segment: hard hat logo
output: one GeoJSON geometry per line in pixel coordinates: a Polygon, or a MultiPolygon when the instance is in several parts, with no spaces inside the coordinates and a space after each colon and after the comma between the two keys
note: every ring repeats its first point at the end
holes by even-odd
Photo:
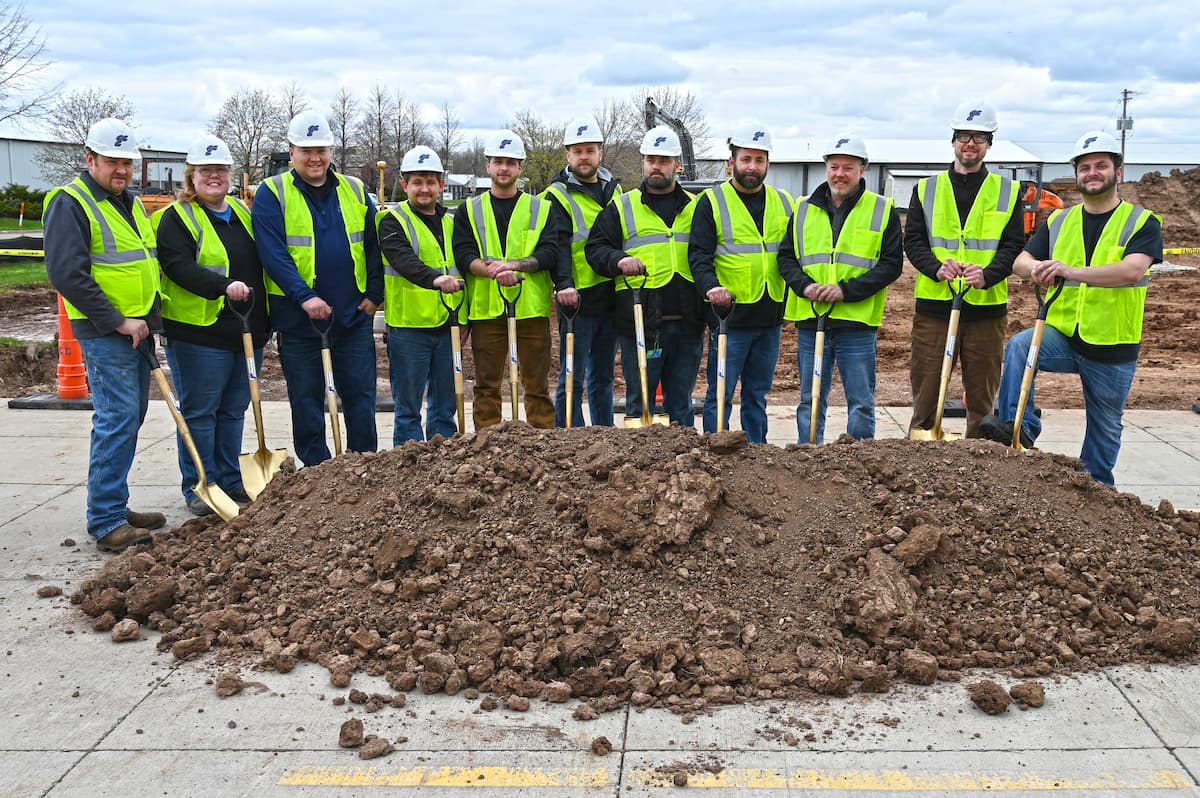
{"type": "Polygon", "coordinates": [[[309,125],[307,129],[306,137],[311,137],[320,129],[320,125],[309,125]]]}
{"type": "Polygon", "coordinates": [[[205,155],[210,156],[218,149],[218,145],[207,145],[205,151],[205,155]]]}
{"type": "Polygon", "coordinates": [[[655,138],[654,147],[660,147],[668,138],[664,136],[660,136],[655,138]]]}
{"type": "Polygon", "coordinates": [[[124,142],[128,141],[128,136],[122,134],[117,136],[114,142],[114,147],[120,147],[124,142]]]}
{"type": "Polygon", "coordinates": [[[839,149],[845,144],[849,143],[849,138],[842,138],[837,141],[835,145],[835,149],[839,149]]]}
{"type": "Polygon", "coordinates": [[[429,154],[423,153],[419,155],[417,162],[420,164],[425,162],[429,158],[429,154]]]}
{"type": "Polygon", "coordinates": [[[578,127],[576,131],[576,136],[582,136],[584,132],[588,129],[589,126],[585,124],[578,127]]]}
{"type": "Polygon", "coordinates": [[[1098,139],[1095,135],[1090,137],[1086,138],[1083,144],[1082,149],[1086,149],[1098,139]]]}
{"type": "Polygon", "coordinates": [[[758,141],[766,135],[765,131],[755,131],[752,137],[752,141],[758,141]]]}
{"type": "Polygon", "coordinates": [[[512,144],[512,139],[502,139],[499,145],[499,149],[504,149],[508,146],[512,144]]]}
{"type": "Polygon", "coordinates": [[[974,120],[978,116],[982,115],[982,109],[973,109],[968,113],[966,118],[968,122],[974,120]]]}

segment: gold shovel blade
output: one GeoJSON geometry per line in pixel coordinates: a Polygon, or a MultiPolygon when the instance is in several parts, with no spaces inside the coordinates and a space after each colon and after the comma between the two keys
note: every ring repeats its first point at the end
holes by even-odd
{"type": "Polygon", "coordinates": [[[257,499],[259,495],[266,487],[288,457],[287,449],[266,450],[260,449],[254,452],[240,454],[239,461],[244,489],[251,499],[257,499]]]}
{"type": "Polygon", "coordinates": [[[951,432],[947,432],[938,427],[928,430],[920,428],[914,428],[909,431],[909,440],[920,441],[938,441],[945,440],[949,441],[958,440],[964,437],[960,434],[951,432]]]}
{"type": "Polygon", "coordinates": [[[236,517],[240,513],[240,508],[234,500],[221,488],[216,485],[202,482],[193,487],[194,493],[198,496],[224,520],[229,521],[236,517]]]}

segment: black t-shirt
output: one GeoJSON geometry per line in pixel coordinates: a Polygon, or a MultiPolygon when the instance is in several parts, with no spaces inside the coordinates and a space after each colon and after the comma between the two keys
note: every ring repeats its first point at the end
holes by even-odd
{"type": "MultiPolygon", "coordinates": [[[[1137,360],[1141,344],[1094,345],[1080,340],[1077,330],[1070,338],[1071,347],[1085,357],[1101,362],[1120,363],[1137,360]]],[[[1125,249],[1126,254],[1144,254],[1152,257],[1152,263],[1161,263],[1163,254],[1161,222],[1152,215],[1147,221],[1131,238],[1125,249]]],[[[1093,214],[1083,210],[1082,227],[1085,251],[1085,265],[1090,266],[1095,247],[1104,228],[1117,208],[1104,213],[1093,214]]],[[[1050,259],[1049,224],[1043,224],[1038,228],[1025,247],[1025,251],[1038,260],[1050,259]]]]}

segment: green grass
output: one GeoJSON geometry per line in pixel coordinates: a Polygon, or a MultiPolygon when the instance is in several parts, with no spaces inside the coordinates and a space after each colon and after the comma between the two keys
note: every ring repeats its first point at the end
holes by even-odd
{"type": "Polygon", "coordinates": [[[6,263],[0,262],[0,294],[17,286],[40,285],[49,285],[44,259],[18,259],[6,263]]]}
{"type": "Polygon", "coordinates": [[[14,231],[19,230],[30,230],[37,231],[42,229],[42,222],[38,220],[25,219],[22,226],[18,228],[18,220],[14,218],[4,218],[0,217],[0,230],[10,230],[14,231]]]}

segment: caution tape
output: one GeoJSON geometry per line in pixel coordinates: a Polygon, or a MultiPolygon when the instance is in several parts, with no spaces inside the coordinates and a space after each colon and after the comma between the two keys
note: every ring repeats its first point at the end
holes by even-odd
{"type": "Polygon", "coordinates": [[[0,249],[0,256],[15,256],[38,257],[44,257],[44,250],[20,249],[0,249]]]}
{"type": "Polygon", "coordinates": [[[1200,247],[1193,247],[1191,248],[1174,248],[1164,249],[1163,252],[1166,255],[1170,255],[1189,254],[1200,253],[1200,247]]]}

